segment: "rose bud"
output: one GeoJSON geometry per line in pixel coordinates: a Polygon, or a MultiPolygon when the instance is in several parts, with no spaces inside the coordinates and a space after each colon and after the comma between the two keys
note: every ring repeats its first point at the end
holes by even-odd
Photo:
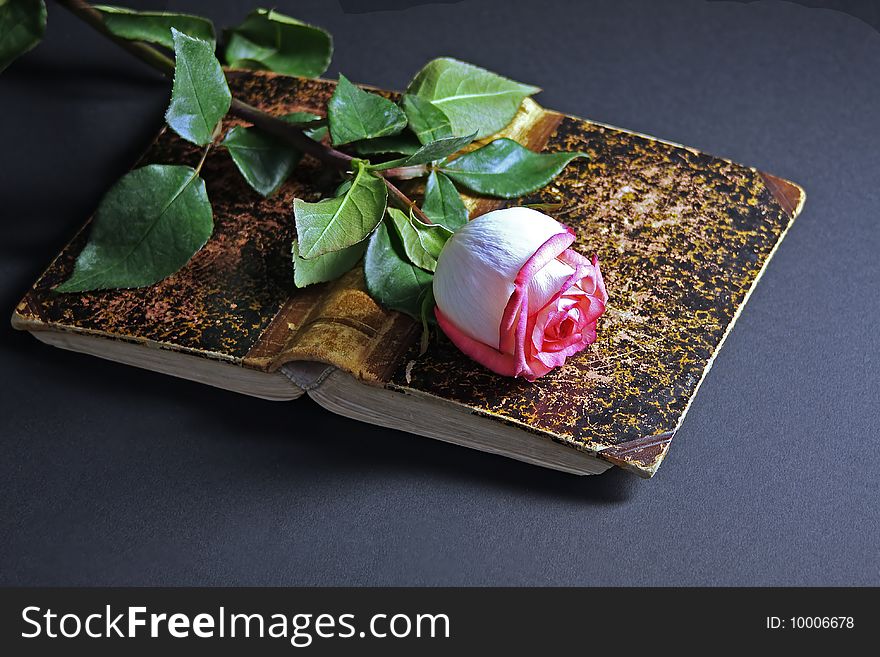
{"type": "Polygon", "coordinates": [[[436,318],[443,331],[462,352],[498,374],[534,380],[564,363],[566,358],[583,350],[596,340],[597,319],[604,313],[607,295],[596,256],[591,261],[569,248],[575,238],[571,230],[543,213],[525,207],[515,207],[490,212],[466,224],[451,236],[440,253],[433,281],[436,318]]]}

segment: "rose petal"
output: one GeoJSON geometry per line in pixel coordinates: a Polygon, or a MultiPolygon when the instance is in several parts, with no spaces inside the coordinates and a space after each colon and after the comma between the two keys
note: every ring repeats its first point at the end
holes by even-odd
{"type": "Polygon", "coordinates": [[[471,337],[496,348],[500,348],[500,326],[503,313],[514,288],[514,280],[525,264],[548,238],[558,234],[568,235],[566,227],[548,216],[530,208],[514,207],[486,213],[458,229],[446,243],[438,259],[433,285],[436,302],[457,326],[471,337]]]}
{"type": "Polygon", "coordinates": [[[517,318],[516,314],[522,303],[522,299],[527,297],[527,291],[528,285],[535,273],[565,250],[574,240],[574,236],[566,232],[555,234],[545,241],[524,264],[518,273],[514,281],[514,290],[502,316],[499,337],[503,336],[512,329],[517,318]]]}
{"type": "Polygon", "coordinates": [[[450,339],[464,354],[498,374],[511,377],[516,375],[517,367],[513,355],[501,352],[489,346],[470,337],[457,328],[443,313],[439,307],[435,306],[435,316],[442,330],[450,339]]]}
{"type": "Polygon", "coordinates": [[[594,268],[597,287],[596,288],[598,295],[603,304],[603,309],[607,303],[608,297],[604,281],[599,264],[598,258],[594,253],[592,260],[592,264],[594,268]]]}

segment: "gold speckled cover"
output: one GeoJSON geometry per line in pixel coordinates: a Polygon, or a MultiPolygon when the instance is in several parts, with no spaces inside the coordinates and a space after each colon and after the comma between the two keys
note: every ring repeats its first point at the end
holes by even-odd
{"type": "MultiPolygon", "coordinates": [[[[545,110],[528,100],[513,124],[502,132],[539,151],[587,151],[592,159],[576,159],[550,186],[515,203],[562,203],[562,210],[550,213],[576,230],[578,251],[599,254],[610,298],[607,314],[599,322],[599,341],[560,369],[533,383],[499,377],[466,358],[441,336],[417,359],[418,328],[411,319],[379,307],[365,292],[359,267],[336,282],[298,290],[293,285],[289,254],[294,231],[292,198],[314,199],[333,190],[334,181],[307,157],[275,196],[263,200],[245,184],[222,148],[212,151],[202,171],[215,212],[215,235],[182,271],[149,288],[57,295],[50,288],[68,276],[87,234],[85,229],[63,250],[17,307],[12,324],[21,329],[75,331],[199,355],[269,372],[292,360],[319,360],[347,370],[365,382],[407,394],[435,396],[573,448],[588,452],[647,477],[655,473],[707,369],[769,258],[803,204],[804,192],[791,182],[678,145],[545,110]]],[[[252,72],[229,71],[233,94],[275,113],[309,110],[321,113],[335,83],[252,72]]],[[[196,163],[198,150],[164,130],[139,163],[196,163]]],[[[468,198],[472,216],[506,204],[492,199],[468,198]]]]}

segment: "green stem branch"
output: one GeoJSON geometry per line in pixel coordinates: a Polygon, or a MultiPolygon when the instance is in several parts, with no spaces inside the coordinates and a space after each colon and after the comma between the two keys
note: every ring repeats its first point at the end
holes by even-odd
{"type": "Polygon", "coordinates": [[[323,163],[343,171],[351,168],[352,157],[342,152],[325,145],[310,138],[299,128],[240,100],[233,99],[229,112],[242,119],[251,123],[265,132],[281,140],[314,157],[323,163]]]}
{"type": "MultiPolygon", "coordinates": [[[[352,157],[328,146],[316,142],[307,136],[301,129],[238,99],[233,99],[230,109],[230,113],[249,122],[263,130],[305,152],[325,163],[341,170],[349,170],[352,157]]],[[[174,77],[174,61],[155,48],[145,43],[129,41],[116,36],[107,27],[100,12],[83,0],[55,0],[58,4],[110,40],[167,77],[174,77]]]]}
{"type": "Polygon", "coordinates": [[[129,41],[116,36],[107,27],[100,12],[83,0],[56,0],[57,3],[72,13],[78,18],[128,52],[168,77],[173,77],[175,61],[158,50],[142,42],[129,41]]]}
{"type": "Polygon", "coordinates": [[[205,162],[221,131],[222,121],[219,120],[213,131],[211,137],[211,141],[207,144],[202,153],[200,160],[194,170],[197,176],[200,172],[205,162]]]}
{"type": "Polygon", "coordinates": [[[419,208],[415,202],[410,199],[389,180],[383,177],[385,184],[390,196],[400,208],[408,212],[412,212],[416,218],[424,224],[429,225],[433,224],[430,218],[419,208]]]}
{"type": "MultiPolygon", "coordinates": [[[[307,136],[301,129],[234,97],[229,112],[326,164],[345,172],[351,168],[352,156],[316,141],[307,136]]],[[[113,42],[167,77],[173,77],[175,65],[173,60],[146,43],[129,41],[116,36],[107,27],[100,12],[83,0],[56,0],[57,3],[113,42]]],[[[378,174],[384,181],[390,196],[402,209],[413,212],[420,221],[426,224],[433,223],[416,204],[387,179],[418,177],[417,167],[401,167],[378,174]]],[[[427,170],[421,167],[421,176],[427,170]]]]}

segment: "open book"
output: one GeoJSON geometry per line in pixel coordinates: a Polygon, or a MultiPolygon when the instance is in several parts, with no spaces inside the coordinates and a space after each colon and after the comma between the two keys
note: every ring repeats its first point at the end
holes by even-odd
{"type": "MultiPolygon", "coordinates": [[[[295,234],[292,206],[295,196],[312,201],[331,193],[335,183],[307,156],[276,195],[264,200],[240,178],[226,151],[213,149],[202,170],[215,215],[214,235],[182,271],[148,288],[64,294],[51,290],[68,276],[87,236],[88,224],[59,255],[15,309],[13,325],[50,344],[271,400],[292,400],[306,393],[330,411],[375,424],[399,429],[573,473],[594,474],[616,465],[646,477],[654,474],[715,356],[761,274],[804,201],[803,190],[791,182],[689,148],[546,110],[527,98],[513,122],[498,135],[512,138],[536,151],[587,151],[592,159],[576,159],[549,186],[513,204],[562,204],[548,214],[576,229],[578,252],[599,255],[610,298],[595,344],[535,383],[499,377],[464,356],[440,334],[419,357],[420,326],[407,316],[382,308],[365,292],[362,269],[356,268],[335,282],[298,289],[294,287],[289,249],[295,234]]],[[[233,94],[272,113],[303,111],[322,113],[335,83],[257,72],[229,71],[233,94]]],[[[168,131],[161,132],[140,163],[196,163],[200,152],[168,131]]],[[[512,202],[470,196],[466,200],[472,217],[512,202]]]]}

